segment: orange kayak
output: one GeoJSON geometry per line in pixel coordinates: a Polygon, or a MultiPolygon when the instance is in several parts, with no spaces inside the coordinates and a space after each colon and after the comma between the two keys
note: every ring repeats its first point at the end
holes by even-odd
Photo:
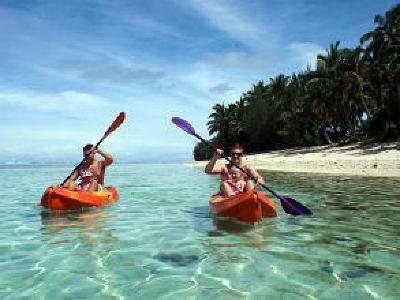
{"type": "Polygon", "coordinates": [[[119,195],[115,187],[107,187],[100,191],[93,192],[73,191],[60,187],[48,187],[42,196],[40,204],[44,207],[53,210],[74,210],[79,209],[83,207],[102,206],[115,202],[119,200],[119,195]]]}
{"type": "Polygon", "coordinates": [[[277,217],[277,211],[274,202],[259,191],[254,190],[254,191],[245,192],[237,195],[226,197],[219,195],[212,196],[210,200],[210,206],[213,213],[219,216],[232,217],[242,222],[253,223],[260,221],[264,217],[277,217]]]}

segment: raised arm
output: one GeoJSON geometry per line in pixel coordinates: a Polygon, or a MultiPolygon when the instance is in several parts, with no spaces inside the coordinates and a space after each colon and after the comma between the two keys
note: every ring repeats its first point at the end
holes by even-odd
{"type": "Polygon", "coordinates": [[[98,148],[97,151],[98,155],[99,154],[104,158],[103,163],[103,164],[105,167],[110,165],[112,164],[114,160],[111,154],[105,152],[98,148]]]}
{"type": "Polygon", "coordinates": [[[208,174],[212,175],[217,174],[221,174],[223,171],[223,166],[216,166],[216,163],[219,158],[221,158],[224,152],[223,150],[219,149],[217,149],[214,153],[212,158],[211,159],[207,164],[205,167],[205,173],[208,174]]]}

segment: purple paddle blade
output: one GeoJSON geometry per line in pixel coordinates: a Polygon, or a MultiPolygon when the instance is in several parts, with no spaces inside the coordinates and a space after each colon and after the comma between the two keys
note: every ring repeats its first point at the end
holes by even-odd
{"type": "Polygon", "coordinates": [[[190,123],[185,120],[178,117],[172,117],[172,119],[171,119],[174,124],[186,132],[192,135],[195,135],[196,133],[194,129],[190,123]]]}
{"type": "Polygon", "coordinates": [[[312,214],[311,210],[310,210],[302,204],[295,200],[287,196],[279,196],[279,200],[281,201],[281,204],[285,212],[292,215],[312,215],[312,214]]]}

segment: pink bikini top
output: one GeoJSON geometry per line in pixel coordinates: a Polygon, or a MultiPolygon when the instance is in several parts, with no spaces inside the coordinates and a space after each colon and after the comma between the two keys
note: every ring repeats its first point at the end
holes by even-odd
{"type": "Polygon", "coordinates": [[[80,169],[78,172],[79,177],[83,180],[81,181],[87,181],[91,179],[92,178],[98,181],[99,184],[103,184],[104,178],[105,168],[103,164],[101,164],[101,174],[99,175],[94,175],[92,171],[88,169],[80,169]]]}
{"type": "Polygon", "coordinates": [[[244,186],[241,182],[236,182],[233,180],[232,173],[229,172],[229,167],[228,169],[228,173],[224,175],[227,177],[225,177],[227,181],[232,188],[235,193],[237,194],[243,192],[244,186]]]}

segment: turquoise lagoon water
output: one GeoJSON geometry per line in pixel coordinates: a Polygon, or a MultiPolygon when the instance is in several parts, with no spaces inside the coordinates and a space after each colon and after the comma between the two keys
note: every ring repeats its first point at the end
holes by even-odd
{"type": "Polygon", "coordinates": [[[63,299],[93,298],[98,299],[400,299],[400,189],[398,180],[366,178],[334,177],[299,174],[264,173],[267,183],[279,192],[288,194],[312,208],[315,214],[311,217],[293,217],[285,214],[279,206],[280,217],[265,220],[254,226],[247,226],[227,220],[216,220],[209,214],[208,199],[218,186],[217,178],[204,175],[201,169],[180,165],[125,165],[111,166],[106,180],[119,188],[121,196],[120,203],[105,208],[65,214],[48,213],[36,205],[45,187],[51,183],[61,181],[70,170],[70,166],[0,167],[0,299],[63,299]]]}

